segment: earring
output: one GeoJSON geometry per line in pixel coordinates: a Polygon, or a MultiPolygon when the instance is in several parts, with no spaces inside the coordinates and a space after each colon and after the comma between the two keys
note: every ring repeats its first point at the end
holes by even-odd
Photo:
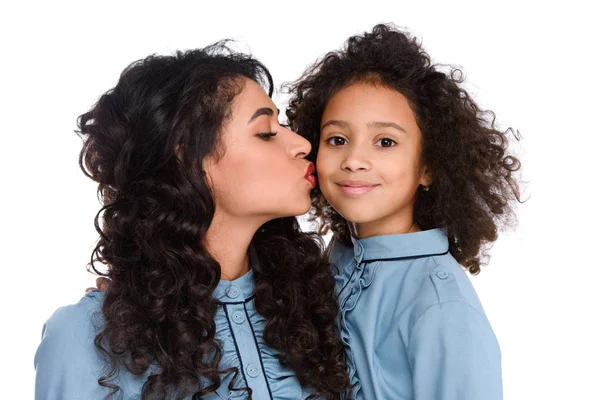
{"type": "Polygon", "coordinates": [[[429,191],[429,186],[426,185],[422,185],[423,190],[425,191],[429,191]]]}

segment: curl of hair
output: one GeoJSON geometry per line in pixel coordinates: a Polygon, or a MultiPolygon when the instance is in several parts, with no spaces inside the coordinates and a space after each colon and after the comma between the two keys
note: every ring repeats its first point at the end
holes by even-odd
{"type": "MultiPolygon", "coordinates": [[[[513,129],[502,131],[495,128],[495,115],[490,111],[481,110],[461,85],[465,79],[459,68],[451,68],[450,73],[444,73],[442,66],[432,64],[430,57],[416,39],[390,25],[379,24],[370,32],[349,38],[342,50],[330,52],[306,70],[300,79],[286,86],[291,95],[290,106],[286,112],[291,128],[312,142],[312,151],[308,158],[315,161],[319,143],[321,118],[329,99],[341,89],[355,83],[365,83],[397,90],[407,98],[422,134],[422,160],[433,177],[429,191],[418,190],[413,212],[415,221],[422,229],[442,228],[447,233],[450,244],[450,253],[472,274],[479,273],[481,264],[487,259],[487,245],[496,241],[499,228],[513,221],[513,200],[520,201],[519,185],[515,174],[521,167],[520,161],[509,153],[509,133],[519,138],[513,129]]],[[[323,234],[331,230],[338,239],[348,243],[351,237],[347,221],[330,206],[317,187],[312,194],[312,220],[319,223],[319,232],[323,234]]]]}
{"type": "MultiPolygon", "coordinates": [[[[84,141],[80,156],[80,165],[85,174],[98,183],[98,193],[103,205],[94,222],[100,237],[92,255],[90,266],[94,273],[111,278],[102,308],[104,324],[95,341],[96,347],[107,357],[107,370],[98,383],[113,390],[107,398],[121,390],[113,379],[122,368],[136,376],[152,371],[142,390],[142,399],[183,398],[195,392],[195,398],[213,392],[220,386],[222,373],[239,373],[236,368],[220,370],[222,354],[214,319],[218,305],[212,295],[221,277],[220,265],[201,244],[216,210],[209,186],[201,167],[203,158],[214,152],[222,152],[219,139],[220,130],[229,117],[232,100],[243,90],[243,78],[251,79],[267,88],[270,97],[273,89],[272,78],[265,66],[251,57],[231,50],[224,41],[202,49],[179,52],[171,56],[151,56],[133,63],[123,71],[117,85],[101,97],[91,110],[78,118],[79,134],[84,141]],[[107,272],[98,271],[97,263],[107,265],[107,272]]],[[[266,343],[281,353],[281,362],[293,368],[301,382],[329,398],[337,398],[348,389],[349,383],[345,370],[343,347],[336,331],[335,321],[338,310],[333,290],[334,283],[327,265],[322,258],[322,245],[313,236],[300,232],[295,218],[285,218],[280,221],[266,224],[253,240],[250,251],[256,261],[256,308],[267,320],[265,334],[266,343]]],[[[233,388],[229,390],[244,390],[251,398],[251,388],[233,388]]]]}

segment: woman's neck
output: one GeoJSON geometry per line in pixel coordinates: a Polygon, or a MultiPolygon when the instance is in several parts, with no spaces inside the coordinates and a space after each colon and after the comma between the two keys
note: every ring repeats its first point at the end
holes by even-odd
{"type": "Polygon", "coordinates": [[[243,219],[229,216],[225,217],[217,212],[204,238],[204,245],[208,251],[219,263],[221,267],[221,280],[234,280],[242,276],[250,270],[248,251],[251,241],[255,233],[262,223],[257,221],[250,221],[243,219]]]}

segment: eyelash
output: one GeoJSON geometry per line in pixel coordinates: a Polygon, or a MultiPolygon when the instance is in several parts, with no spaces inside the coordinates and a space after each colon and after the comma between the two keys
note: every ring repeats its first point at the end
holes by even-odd
{"type": "Polygon", "coordinates": [[[333,143],[334,140],[336,139],[340,139],[344,141],[345,142],[344,144],[347,144],[347,140],[341,137],[338,136],[334,136],[329,138],[326,140],[326,143],[336,147],[342,146],[343,145],[333,143]]]}
{"type": "Polygon", "coordinates": [[[375,143],[379,143],[383,141],[383,140],[387,140],[393,143],[391,144],[393,145],[387,146],[379,146],[382,147],[394,147],[397,143],[393,140],[389,138],[383,138],[379,140],[375,143]]]}
{"type": "Polygon", "coordinates": [[[263,132],[256,135],[258,136],[265,141],[268,141],[273,137],[277,135],[277,132],[263,132]]]}
{"type": "MultiPolygon", "coordinates": [[[[335,147],[343,146],[343,145],[347,144],[347,140],[343,138],[338,136],[333,136],[335,137],[327,138],[326,143],[335,147]],[[332,141],[336,141],[334,140],[339,139],[344,141],[344,143],[342,144],[336,144],[332,141]]],[[[378,147],[390,148],[388,147],[393,147],[398,144],[397,143],[397,142],[389,138],[383,138],[379,140],[375,143],[379,143],[385,140],[390,141],[392,144],[389,146],[385,146],[381,145],[378,147]]]]}

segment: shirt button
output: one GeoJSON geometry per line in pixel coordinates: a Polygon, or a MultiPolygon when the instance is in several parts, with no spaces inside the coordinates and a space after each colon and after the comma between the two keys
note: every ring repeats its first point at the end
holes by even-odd
{"type": "Polygon", "coordinates": [[[249,364],[251,365],[248,365],[246,371],[249,376],[253,378],[257,377],[259,373],[259,370],[257,366],[253,364],[249,364]]]}
{"type": "Polygon", "coordinates": [[[439,279],[443,280],[447,279],[449,275],[447,271],[440,271],[436,274],[439,279]]]}
{"type": "Polygon", "coordinates": [[[232,285],[228,290],[227,295],[227,296],[231,298],[235,298],[239,296],[240,292],[240,291],[237,287],[232,285]]]}
{"type": "Polygon", "coordinates": [[[234,312],[232,317],[234,322],[238,324],[242,324],[245,320],[245,317],[243,313],[239,311],[235,311],[237,312],[234,312]]]}

